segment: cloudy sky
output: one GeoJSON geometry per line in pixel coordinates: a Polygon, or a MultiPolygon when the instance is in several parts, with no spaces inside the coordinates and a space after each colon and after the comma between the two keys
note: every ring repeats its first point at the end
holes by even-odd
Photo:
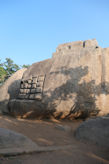
{"type": "Polygon", "coordinates": [[[0,57],[2,61],[7,57],[11,58],[16,63],[20,65],[25,64],[31,64],[51,57],[53,52],[55,52],[56,47],[60,44],[68,42],[80,40],[84,40],[96,38],[98,41],[100,46],[105,47],[109,47],[109,0],[0,0],[0,57]]]}

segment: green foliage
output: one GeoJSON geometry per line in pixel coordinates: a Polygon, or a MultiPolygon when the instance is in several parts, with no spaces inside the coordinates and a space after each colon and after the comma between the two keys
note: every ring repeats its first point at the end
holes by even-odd
{"type": "Polygon", "coordinates": [[[3,67],[3,63],[1,62],[1,58],[0,60],[0,67],[3,67]]]}
{"type": "Polygon", "coordinates": [[[7,74],[4,68],[0,66],[0,83],[3,83],[7,75],[7,74]]]}
{"type": "Polygon", "coordinates": [[[31,65],[25,65],[25,64],[21,67],[23,68],[27,68],[31,65]]]}
{"type": "Polygon", "coordinates": [[[20,68],[17,64],[14,64],[13,60],[12,60],[9,58],[4,59],[7,61],[4,62],[4,66],[6,73],[7,71],[7,77],[11,76],[14,72],[18,71],[20,68]]]}
{"type": "Polygon", "coordinates": [[[25,65],[25,64],[22,66],[21,67],[14,63],[13,60],[9,59],[11,58],[7,58],[6,57],[5,62],[2,63],[1,58],[0,61],[0,86],[7,78],[8,80],[8,76],[9,77],[14,73],[20,69],[23,68],[28,68],[29,66],[30,65],[25,65]]]}

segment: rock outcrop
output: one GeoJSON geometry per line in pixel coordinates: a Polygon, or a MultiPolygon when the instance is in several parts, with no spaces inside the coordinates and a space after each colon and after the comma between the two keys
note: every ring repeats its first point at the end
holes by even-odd
{"type": "Polygon", "coordinates": [[[97,42],[94,38],[94,40],[82,41],[68,43],[60,45],[58,47],[52,58],[41,62],[35,63],[26,70],[23,75],[20,87],[20,93],[18,98],[10,100],[9,105],[9,113],[15,116],[19,116],[24,118],[33,117],[39,117],[43,118],[54,117],[60,119],[84,118],[92,116],[103,115],[107,115],[109,112],[109,66],[108,68],[109,62],[109,48],[103,48],[99,47],[97,42]]]}
{"type": "Polygon", "coordinates": [[[20,88],[20,84],[22,77],[23,74],[26,70],[26,68],[22,68],[24,69],[19,70],[10,77],[4,84],[4,85],[0,87],[0,113],[4,113],[3,112],[7,113],[8,111],[8,103],[10,99],[13,99],[18,98],[20,88]]]}

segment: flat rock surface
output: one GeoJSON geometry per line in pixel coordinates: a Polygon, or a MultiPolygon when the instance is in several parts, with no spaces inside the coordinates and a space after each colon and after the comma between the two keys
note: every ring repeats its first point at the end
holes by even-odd
{"type": "Polygon", "coordinates": [[[46,120],[33,120],[15,119],[11,117],[4,116],[0,116],[0,128],[7,128],[7,129],[15,131],[16,133],[20,133],[29,138],[39,147],[37,148],[43,148],[31,154],[26,154],[6,157],[2,156],[0,156],[0,164],[62,164],[83,164],[81,163],[88,164],[108,164],[109,162],[109,149],[101,148],[95,145],[90,145],[87,143],[83,143],[75,139],[74,134],[75,131],[80,125],[83,121],[64,121],[54,120],[54,119],[50,121],[46,120]]]}
{"type": "Polygon", "coordinates": [[[109,117],[100,117],[102,118],[91,119],[82,123],[76,131],[76,138],[85,142],[87,142],[87,141],[94,144],[101,146],[103,146],[109,148],[109,117]]]}

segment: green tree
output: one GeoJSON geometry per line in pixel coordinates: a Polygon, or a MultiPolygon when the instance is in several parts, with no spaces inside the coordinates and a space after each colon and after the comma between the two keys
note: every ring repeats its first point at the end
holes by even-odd
{"type": "Polygon", "coordinates": [[[31,65],[25,65],[25,64],[21,67],[23,68],[27,68],[31,65]]]}
{"type": "Polygon", "coordinates": [[[7,75],[7,74],[4,68],[0,66],[0,84],[2,84],[4,82],[7,75]]]}
{"type": "Polygon", "coordinates": [[[0,58],[0,67],[3,67],[3,64],[0,58]]]}
{"type": "Polygon", "coordinates": [[[9,58],[4,59],[6,60],[4,63],[4,68],[7,74],[7,78],[11,76],[14,72],[18,71],[20,68],[17,64],[14,64],[13,60],[12,60],[9,58]]]}
{"type": "Polygon", "coordinates": [[[19,66],[13,62],[14,61],[9,58],[7,58],[6,57],[5,62],[2,62],[0,58],[0,85],[14,73],[20,69],[23,68],[27,68],[31,65],[26,65],[24,64],[23,66],[19,66]]]}
{"type": "Polygon", "coordinates": [[[1,58],[0,60],[0,85],[3,83],[6,76],[6,72],[4,68],[3,67],[3,63],[1,62],[1,58]]]}

